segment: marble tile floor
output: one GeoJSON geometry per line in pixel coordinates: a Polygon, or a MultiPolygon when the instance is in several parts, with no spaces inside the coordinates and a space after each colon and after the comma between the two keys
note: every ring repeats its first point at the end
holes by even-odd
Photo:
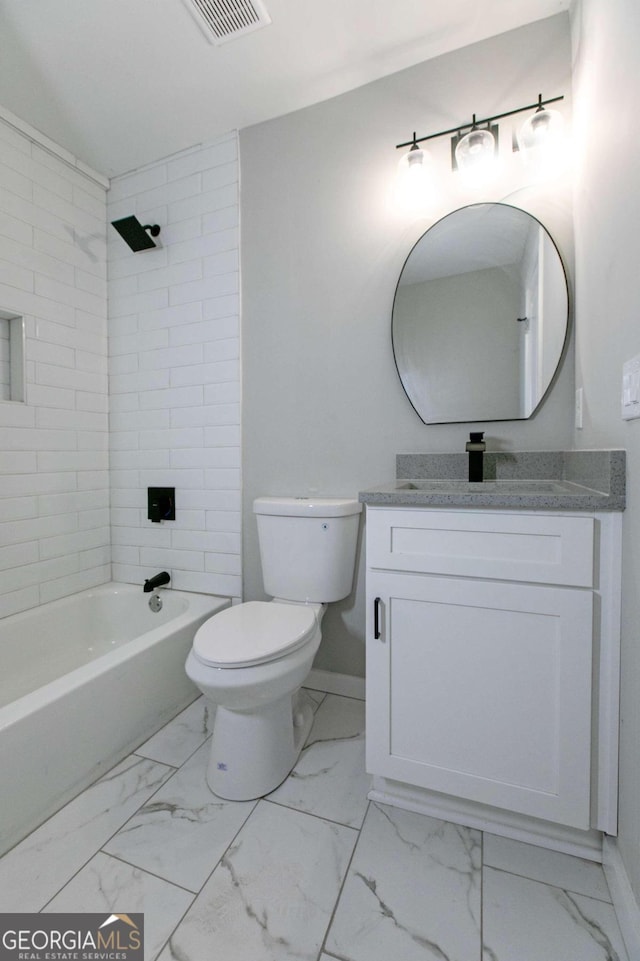
{"type": "Polygon", "coordinates": [[[264,800],[226,803],[210,793],[204,780],[212,720],[201,697],[104,777],[83,792],[0,860],[0,911],[145,913],[145,958],[174,961],[628,961],[601,866],[367,800],[368,779],[364,770],[364,703],[348,698],[308,691],[314,702],[315,721],[299,762],[286,782],[264,800]]]}

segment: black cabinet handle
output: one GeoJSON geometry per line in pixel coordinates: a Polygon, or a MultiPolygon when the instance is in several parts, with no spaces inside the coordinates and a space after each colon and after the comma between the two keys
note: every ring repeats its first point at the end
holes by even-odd
{"type": "Polygon", "coordinates": [[[380,610],[381,598],[377,596],[374,601],[374,639],[380,639],[381,635],[380,626],[380,610]]]}

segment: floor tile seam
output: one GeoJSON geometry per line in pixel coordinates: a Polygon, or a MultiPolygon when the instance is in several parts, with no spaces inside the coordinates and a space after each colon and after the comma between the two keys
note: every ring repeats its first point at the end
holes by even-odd
{"type": "Polygon", "coordinates": [[[506,874],[549,887],[562,891],[567,894],[576,895],[580,897],[584,897],[597,902],[613,906],[612,900],[600,897],[594,894],[587,894],[583,891],[578,891],[571,887],[563,887],[562,885],[548,881],[544,881],[519,872],[500,867],[487,863],[483,863],[483,869],[487,868],[506,874]]]}
{"type": "MultiPolygon", "coordinates": [[[[152,761],[152,763],[160,764],[165,767],[169,768],[171,772],[139,806],[118,827],[108,838],[101,842],[100,846],[94,853],[98,853],[98,851],[102,851],[113,839],[155,796],[158,792],[174,778],[179,769],[174,768],[161,762],[152,761]]],[[[132,754],[127,757],[138,757],[138,755],[132,754]]],[[[145,757],[140,760],[148,760],[145,757]]]]}
{"type": "Polygon", "coordinates": [[[83,864],[62,882],[60,886],[45,902],[42,907],[38,909],[37,913],[43,913],[48,906],[77,876],[84,869],[100,850],[100,848],[91,854],[83,864]]]}
{"type": "MultiPolygon", "coordinates": [[[[239,833],[245,826],[254,812],[260,799],[256,799],[250,811],[249,811],[220,856],[213,865],[200,886],[195,889],[189,888],[154,872],[149,871],[147,868],[128,860],[124,857],[115,855],[101,848],[101,852],[111,857],[114,857],[132,867],[145,872],[166,882],[184,890],[195,897],[199,895],[235,841],[239,833]]],[[[120,831],[128,822],[105,843],[105,847],[120,831]]],[[[142,809],[138,809],[137,813],[142,809]]]]}
{"type": "MultiPolygon", "coordinates": [[[[175,774],[175,770],[172,769],[173,773],[169,774],[167,778],[161,782],[151,795],[143,802],[129,818],[125,819],[111,835],[107,839],[102,841],[96,849],[95,848],[83,864],[68,876],[56,891],[44,904],[38,913],[42,913],[45,909],[77,876],[90,862],[99,852],[111,857],[103,848],[110,842],[138,812],[175,774]]],[[[102,776],[105,777],[127,758],[125,758],[102,776]]],[[[132,753],[126,757],[134,757],[138,758],[139,756],[132,753]]],[[[71,802],[82,795],[85,792],[80,792],[71,802]]],[[[164,767],[169,767],[171,766],[153,761],[164,767]]],[[[140,757],[141,761],[150,759],[140,757]]],[[[94,784],[103,779],[99,778],[94,784]]],[[[129,865],[133,867],[139,867],[135,865],[129,865]]]]}
{"type": "Polygon", "coordinates": [[[341,959],[339,955],[332,954],[327,950],[326,945],[336,914],[347,880],[353,862],[361,839],[362,829],[367,813],[372,805],[369,800],[366,806],[362,824],[357,831],[357,837],[350,857],[345,869],[343,878],[338,891],[329,920],[327,924],[318,957],[320,959],[323,953],[327,954],[341,961],[347,961],[347,959],[341,959]]]}
{"type": "MultiPolygon", "coordinates": [[[[162,955],[180,925],[182,924],[193,905],[197,896],[195,896],[187,906],[181,915],[178,921],[161,945],[155,955],[148,961],[154,961],[162,955]]],[[[173,951],[170,950],[172,955],[173,957],[173,951]]]]}
{"type": "Polygon", "coordinates": [[[309,816],[328,824],[333,824],[337,826],[350,829],[355,831],[359,834],[362,828],[362,823],[359,827],[329,818],[316,813],[304,810],[278,800],[270,798],[269,796],[263,796],[260,800],[297,813],[303,815],[309,816]]]}
{"type": "MultiPolygon", "coordinates": [[[[38,913],[42,913],[46,908],[77,876],[90,862],[98,853],[107,853],[103,849],[131,818],[127,818],[108,838],[100,843],[98,847],[94,849],[87,859],[61,883],[60,887],[49,897],[38,911],[38,913]]],[[[109,775],[117,766],[128,759],[126,758],[139,757],[132,753],[116,764],[88,787],[79,793],[67,803],[70,804],[82,795],[87,790],[109,775]]],[[[142,804],[137,808],[135,813],[154,796],[157,791],[174,776],[171,773],[142,804]]],[[[144,757],[139,760],[149,760],[144,757]]],[[[164,768],[169,766],[161,764],[164,768]]],[[[62,811],[66,804],[59,810],[62,811]]],[[[152,762],[156,764],[161,762],[152,762]]]]}
{"type": "Polygon", "coordinates": [[[325,700],[328,695],[328,692],[313,688],[307,687],[303,684],[302,689],[303,691],[312,692],[315,694],[322,694],[321,700],[317,702],[316,707],[316,711],[325,700]]]}
{"type": "MultiPolygon", "coordinates": [[[[136,757],[136,759],[141,761],[150,759],[140,758],[133,754],[129,754],[118,762],[88,785],[87,787],[80,791],[65,803],[6,852],[0,858],[0,863],[13,851],[28,840],[33,835],[64,810],[69,805],[76,801],[82,794],[94,787],[101,781],[109,776],[114,769],[120,764],[124,763],[129,758],[136,757]]],[[[64,889],[101,849],[113,836],[112,834],[106,841],[101,842],[99,846],[95,848],[85,862],[65,879],[55,893],[45,900],[41,907],[37,909],[37,913],[42,912],[53,899],[64,889]]],[[[157,790],[167,781],[163,781],[157,790]]],[[[159,764],[163,767],[167,767],[167,765],[159,764]]],[[[171,775],[165,780],[170,780],[171,775]]],[[[123,824],[117,829],[120,830],[123,824]]]]}
{"type": "Polygon", "coordinates": [[[333,692],[322,691],[318,689],[306,687],[303,689],[325,694],[322,700],[318,705],[318,708],[326,702],[327,698],[332,697],[356,702],[357,703],[364,703],[364,698],[357,697],[349,695],[332,693],[333,692]]]}
{"type": "Polygon", "coordinates": [[[197,891],[192,890],[167,879],[120,857],[102,851],[105,855],[121,862],[169,884],[178,889],[183,891],[191,896],[191,901],[182,914],[180,918],[172,929],[154,957],[159,957],[164,951],[193,906],[197,898],[211,878],[232,845],[254,812],[258,804],[258,799],[226,847],[197,891]]]}
{"type": "Polygon", "coordinates": [[[63,881],[60,886],[46,901],[40,909],[38,909],[37,913],[43,913],[45,910],[64,890],[89,864],[99,853],[104,853],[100,847],[92,852],[85,862],[79,866],[76,870],[63,881]]]}
{"type": "MultiPolygon", "coordinates": [[[[65,809],[69,805],[76,801],[79,797],[94,787],[101,781],[109,776],[118,765],[124,763],[127,759],[134,756],[140,760],[153,760],[137,755],[132,752],[119,761],[103,772],[81,790],[68,799],[57,808],[41,822],[9,848],[0,856],[0,863],[13,851],[14,851],[65,809]]],[[[154,762],[169,768],[169,765],[154,761],[154,762]]]]}
{"type": "Polygon", "coordinates": [[[143,754],[136,750],[130,756],[138,757],[142,760],[149,760],[158,763],[162,764],[173,769],[174,771],[179,769],[179,767],[172,763],[165,760],[160,760],[156,757],[153,757],[149,755],[143,754]]]}
{"type": "MultiPolygon", "coordinates": [[[[211,732],[205,736],[203,741],[179,764],[174,764],[171,762],[148,756],[149,755],[139,754],[137,749],[134,753],[139,756],[173,768],[177,771],[181,769],[203,746],[212,737],[211,732]]],[[[163,729],[161,728],[157,733],[163,729]]]]}
{"type": "Polygon", "coordinates": [[[121,856],[105,850],[102,847],[94,856],[101,854],[105,857],[118,862],[134,870],[160,881],[188,894],[194,899],[198,894],[201,889],[194,890],[185,886],[185,885],[169,879],[158,873],[141,866],[121,856]]]}
{"type": "Polygon", "coordinates": [[[218,868],[237,838],[240,833],[244,828],[256,810],[261,799],[255,799],[253,806],[233,835],[228,844],[215,862],[205,879],[196,892],[194,892],[189,889],[189,893],[194,893],[197,898],[218,868]]]}
{"type": "MultiPolygon", "coordinates": [[[[197,899],[216,871],[241,832],[257,808],[259,803],[262,798],[258,798],[242,823],[225,849],[222,853],[209,873],[190,904],[186,909],[179,921],[173,928],[167,937],[161,948],[155,957],[159,957],[165,950],[176,933],[181,924],[185,921],[186,917],[193,907],[197,899]]],[[[172,955],[173,957],[173,951],[170,949],[172,955]]],[[[189,891],[190,894],[194,893],[189,891]]]]}

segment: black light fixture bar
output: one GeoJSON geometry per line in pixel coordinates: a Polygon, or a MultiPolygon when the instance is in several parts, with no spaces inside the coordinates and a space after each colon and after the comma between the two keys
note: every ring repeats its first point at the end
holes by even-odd
{"type": "Polygon", "coordinates": [[[564,99],[564,95],[543,100],[540,94],[536,103],[511,110],[486,118],[480,120],[476,120],[474,115],[473,121],[433,134],[418,138],[414,132],[413,139],[396,145],[396,149],[418,146],[417,144],[444,136],[458,134],[467,129],[471,130],[475,127],[480,127],[486,124],[489,125],[493,122],[519,113],[542,108],[547,105],[564,99]]]}

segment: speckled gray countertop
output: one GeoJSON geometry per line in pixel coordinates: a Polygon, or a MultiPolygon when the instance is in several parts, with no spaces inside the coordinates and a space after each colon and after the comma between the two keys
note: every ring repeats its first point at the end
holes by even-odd
{"type": "Polygon", "coordinates": [[[536,510],[621,511],[625,509],[626,471],[626,452],[622,450],[580,450],[576,451],[535,451],[487,452],[484,456],[484,483],[469,483],[467,479],[468,461],[466,453],[444,454],[399,454],[396,459],[396,480],[360,491],[359,500],[366,504],[381,506],[485,507],[536,510]]]}

